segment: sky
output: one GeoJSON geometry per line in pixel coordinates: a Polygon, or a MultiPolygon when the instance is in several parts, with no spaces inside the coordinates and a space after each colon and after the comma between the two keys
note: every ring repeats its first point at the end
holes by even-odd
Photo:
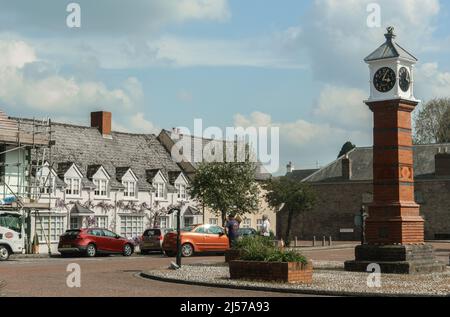
{"type": "Polygon", "coordinates": [[[335,159],[342,145],[349,140],[358,146],[370,146],[372,142],[372,115],[363,102],[369,95],[368,68],[362,60],[384,42],[385,28],[391,25],[395,27],[399,44],[419,58],[415,79],[416,98],[423,100],[450,95],[450,25],[448,0],[309,0],[129,0],[79,0],[81,28],[70,28],[66,25],[68,0],[14,1],[0,0],[0,109],[12,116],[44,118],[49,117],[56,121],[88,125],[90,111],[104,110],[113,112],[113,130],[141,133],[158,133],[162,128],[185,127],[193,129],[194,119],[202,119],[204,127],[263,126],[280,128],[280,173],[284,173],[286,164],[291,160],[297,168],[313,168],[326,165],[335,159]],[[380,27],[368,27],[368,4],[378,4],[380,9],[380,27]]]}

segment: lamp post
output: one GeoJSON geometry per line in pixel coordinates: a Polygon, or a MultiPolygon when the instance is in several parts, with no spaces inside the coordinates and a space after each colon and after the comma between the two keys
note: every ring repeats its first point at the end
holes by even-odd
{"type": "Polygon", "coordinates": [[[176,263],[179,268],[181,268],[181,259],[182,255],[181,248],[181,224],[180,226],[181,220],[181,208],[179,207],[174,207],[169,210],[168,214],[173,214],[175,211],[177,214],[177,246],[176,263]]]}

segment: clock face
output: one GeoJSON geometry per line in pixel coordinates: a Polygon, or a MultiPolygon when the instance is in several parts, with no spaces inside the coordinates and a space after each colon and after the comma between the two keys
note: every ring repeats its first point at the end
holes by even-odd
{"type": "Polygon", "coordinates": [[[388,92],[393,89],[396,83],[396,76],[395,71],[388,67],[383,67],[378,70],[375,74],[373,82],[376,89],[380,92],[384,93],[388,92]]]}
{"type": "Polygon", "coordinates": [[[411,82],[410,75],[410,74],[407,68],[403,67],[402,67],[399,72],[399,81],[400,87],[402,90],[402,91],[406,92],[409,90],[411,82]]]}

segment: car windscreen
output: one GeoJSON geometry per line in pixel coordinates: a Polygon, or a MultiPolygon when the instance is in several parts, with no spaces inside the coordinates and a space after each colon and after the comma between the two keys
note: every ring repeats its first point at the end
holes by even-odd
{"type": "Polygon", "coordinates": [[[192,231],[197,227],[193,226],[187,226],[189,227],[182,228],[181,231],[186,232],[190,232],[192,231]]]}
{"type": "Polygon", "coordinates": [[[150,237],[161,236],[161,230],[157,229],[150,229],[152,230],[147,230],[144,234],[144,236],[150,237]]]}
{"type": "Polygon", "coordinates": [[[78,230],[67,230],[64,234],[64,236],[76,236],[82,231],[78,230]]]}
{"type": "Polygon", "coordinates": [[[19,233],[21,232],[22,224],[22,220],[20,215],[4,214],[0,214],[0,227],[4,227],[19,233]]]}

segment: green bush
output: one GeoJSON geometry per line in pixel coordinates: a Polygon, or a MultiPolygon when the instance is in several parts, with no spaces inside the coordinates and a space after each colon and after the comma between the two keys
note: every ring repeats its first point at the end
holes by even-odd
{"type": "Polygon", "coordinates": [[[241,251],[241,259],[245,261],[274,262],[296,262],[300,263],[307,264],[307,259],[302,255],[294,251],[287,251],[283,249],[279,248],[275,246],[273,240],[267,237],[257,236],[252,237],[245,237],[236,242],[234,249],[241,251]]]}

